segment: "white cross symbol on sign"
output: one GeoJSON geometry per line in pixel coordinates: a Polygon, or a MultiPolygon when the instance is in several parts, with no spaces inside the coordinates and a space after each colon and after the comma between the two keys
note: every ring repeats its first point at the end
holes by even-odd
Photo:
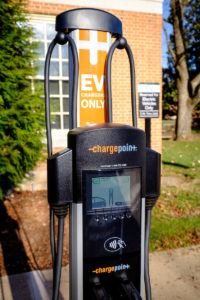
{"type": "Polygon", "coordinates": [[[90,50],[90,64],[92,65],[96,65],[97,63],[98,56],[98,52],[99,50],[103,50],[108,52],[108,43],[102,42],[98,42],[97,37],[97,31],[94,31],[90,30],[90,40],[88,41],[79,41],[79,49],[86,49],[90,50]]]}

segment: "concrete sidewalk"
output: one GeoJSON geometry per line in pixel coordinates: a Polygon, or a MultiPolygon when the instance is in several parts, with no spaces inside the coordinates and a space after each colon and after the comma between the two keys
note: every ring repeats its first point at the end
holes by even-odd
{"type": "MultiPolygon", "coordinates": [[[[34,271],[16,275],[0,277],[0,300],[51,300],[52,290],[53,285],[52,278],[52,270],[47,270],[43,271],[34,271]]],[[[69,298],[68,292],[69,282],[69,270],[68,266],[63,268],[62,269],[62,277],[60,289],[60,300],[68,300],[69,298]]]]}
{"type": "MultiPolygon", "coordinates": [[[[158,252],[150,254],[150,267],[152,291],[152,300],[173,300],[177,299],[188,300],[196,300],[200,299],[200,245],[192,247],[184,248],[175,250],[158,252]]],[[[45,271],[35,271],[22,274],[2,277],[0,279],[0,300],[51,300],[52,288],[52,270],[47,270],[45,271]]],[[[60,300],[69,300],[68,290],[69,292],[69,270],[67,266],[62,269],[62,278],[60,292],[60,300]]]]}

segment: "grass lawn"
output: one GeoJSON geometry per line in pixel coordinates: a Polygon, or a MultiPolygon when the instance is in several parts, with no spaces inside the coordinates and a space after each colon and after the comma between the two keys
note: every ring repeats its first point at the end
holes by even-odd
{"type": "Polygon", "coordinates": [[[171,182],[170,186],[162,187],[162,193],[157,203],[152,212],[152,219],[150,249],[150,251],[165,249],[169,249],[181,247],[198,244],[200,243],[200,136],[193,141],[181,142],[167,141],[163,141],[162,172],[163,176],[171,177],[171,182]],[[174,180],[178,177],[178,181],[174,180]]]}

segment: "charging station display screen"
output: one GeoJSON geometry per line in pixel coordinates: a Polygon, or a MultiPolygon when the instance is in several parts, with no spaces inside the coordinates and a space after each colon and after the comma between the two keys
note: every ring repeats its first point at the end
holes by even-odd
{"type": "Polygon", "coordinates": [[[86,206],[86,210],[91,213],[97,213],[94,211],[109,210],[110,209],[115,211],[127,209],[128,206],[133,212],[139,207],[141,198],[141,168],[135,167],[137,168],[124,168],[112,170],[90,170],[84,171],[83,178],[83,184],[84,202],[86,206]]]}
{"type": "Polygon", "coordinates": [[[111,208],[123,206],[128,205],[130,205],[130,196],[131,192],[130,185],[130,176],[109,176],[107,177],[98,177],[92,178],[92,209],[105,208],[111,208]]]}

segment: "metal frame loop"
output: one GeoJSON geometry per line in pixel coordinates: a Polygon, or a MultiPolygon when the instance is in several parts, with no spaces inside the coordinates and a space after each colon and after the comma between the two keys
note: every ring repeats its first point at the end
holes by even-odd
{"type": "Polygon", "coordinates": [[[130,68],[131,82],[131,93],[132,113],[132,118],[133,126],[137,128],[137,120],[136,103],[136,99],[135,78],[135,67],[133,55],[132,51],[125,38],[121,37],[118,39],[112,44],[108,53],[106,67],[106,71],[107,77],[106,75],[107,95],[108,115],[108,121],[112,123],[112,97],[111,76],[111,71],[112,57],[116,48],[121,49],[125,49],[129,59],[130,68]]]}
{"type": "Polygon", "coordinates": [[[72,124],[72,128],[68,128],[71,130],[73,128],[77,127],[77,117],[76,113],[77,107],[77,100],[78,84],[79,68],[78,55],[76,45],[73,39],[67,34],[65,34],[61,32],[59,32],[50,44],[48,49],[45,62],[44,74],[45,82],[44,80],[45,98],[45,109],[47,140],[48,157],[52,156],[52,142],[51,127],[50,106],[50,95],[49,80],[50,62],[53,50],[57,43],[58,44],[65,45],[68,41],[71,47],[73,56],[74,64],[73,81],[74,83],[72,95],[72,115],[70,112],[70,118],[72,118],[72,122],[68,123],[72,124]]]}

